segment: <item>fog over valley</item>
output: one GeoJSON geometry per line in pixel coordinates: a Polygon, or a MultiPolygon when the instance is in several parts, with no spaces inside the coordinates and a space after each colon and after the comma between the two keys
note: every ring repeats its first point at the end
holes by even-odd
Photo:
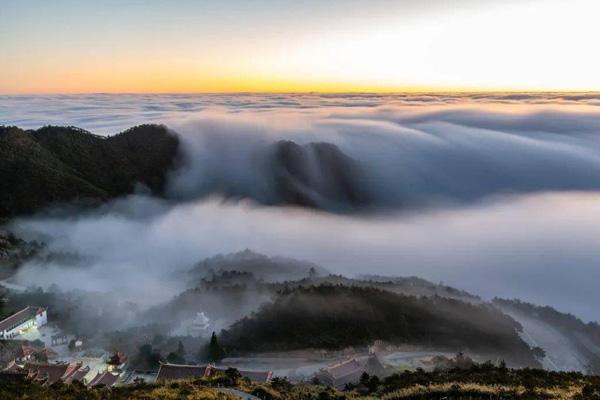
{"type": "Polygon", "coordinates": [[[548,304],[591,320],[598,319],[592,300],[597,299],[595,266],[599,253],[595,222],[600,212],[597,194],[571,192],[541,194],[500,199],[487,203],[441,210],[419,211],[417,215],[394,213],[369,217],[340,215],[290,208],[261,207],[249,202],[234,203],[215,198],[172,206],[150,199],[136,197],[117,201],[135,209],[130,216],[121,209],[113,212],[110,206],[105,210],[67,219],[43,217],[17,221],[13,226],[15,232],[25,238],[42,238],[50,252],[77,254],[83,258],[81,267],[54,261],[40,263],[36,260],[26,263],[15,279],[22,285],[57,285],[64,288],[81,288],[91,290],[116,290],[122,296],[153,302],[175,295],[182,287],[178,273],[206,257],[249,249],[272,255],[283,255],[315,262],[333,272],[352,276],[364,273],[422,277],[436,282],[440,281],[485,297],[515,297],[541,304],[548,304]],[[139,208],[156,211],[155,215],[141,217],[139,208]],[[154,290],[154,295],[147,299],[149,287],[154,290]]]}
{"type": "MultiPolygon", "coordinates": [[[[180,166],[170,173],[165,200],[139,195],[119,199],[96,210],[66,218],[39,217],[18,219],[11,227],[26,238],[42,235],[50,251],[79,255],[86,264],[62,276],[60,261],[40,266],[33,260],[17,276],[20,283],[108,289],[117,285],[125,293],[147,292],[139,279],[161,286],[160,295],[167,296],[178,289],[176,273],[205,257],[251,248],[262,253],[310,260],[340,274],[372,273],[419,276],[463,288],[486,297],[514,297],[554,306],[589,319],[598,319],[594,309],[597,245],[595,230],[598,208],[596,191],[600,186],[600,149],[597,129],[600,113],[595,108],[596,96],[509,95],[469,96],[259,96],[206,96],[184,97],[190,103],[185,108],[179,96],[132,96],[131,109],[147,108],[151,98],[158,117],[149,120],[164,123],[180,137],[180,166]],[[335,144],[328,154],[310,143],[335,144]],[[313,208],[292,207],[298,198],[313,208]],[[282,149],[282,139],[300,145],[282,149]],[[218,99],[221,105],[195,112],[218,99]]],[[[119,115],[122,98],[106,95],[60,97],[57,104],[66,108],[59,123],[93,129],[109,120],[112,111],[119,115]],[[69,109],[95,109],[85,121],[69,120],[69,109]]],[[[2,99],[18,113],[22,98],[2,99]]],[[[129,119],[126,125],[149,122],[129,119]]],[[[20,121],[24,127],[36,122],[20,121]]]]}
{"type": "MultiPolygon", "coordinates": [[[[326,302],[334,315],[366,306],[380,295],[368,291],[373,287],[402,295],[437,295],[465,301],[464,305],[405,304],[406,298],[389,298],[389,304],[447,311],[431,318],[461,317],[465,307],[487,307],[495,297],[546,305],[588,321],[598,321],[600,244],[598,222],[600,218],[600,97],[593,95],[515,94],[477,95],[130,95],[126,97],[100,95],[35,98],[39,113],[21,114],[23,97],[2,97],[13,124],[35,130],[45,121],[64,126],[74,125],[102,135],[94,138],[84,131],[50,127],[31,132],[12,128],[5,134],[11,144],[26,138],[71,169],[65,169],[54,200],[26,205],[36,212],[10,212],[11,198],[4,199],[7,220],[3,228],[34,249],[4,282],[11,289],[39,287],[74,304],[93,304],[107,332],[169,322],[170,329],[155,328],[160,334],[183,335],[199,323],[207,330],[222,331],[222,340],[238,352],[261,350],[270,337],[261,327],[271,313],[285,321],[288,304],[302,304],[292,311],[301,316],[336,291],[350,303],[326,302]],[[97,163],[90,167],[60,152],[69,137],[97,163]],[[106,153],[122,164],[123,174],[104,165],[106,153]],[[69,194],[70,187],[85,178],[85,196],[69,194]],[[255,342],[245,343],[239,333],[254,329],[255,342]],[[343,285],[336,289],[305,289],[306,285],[343,285]],[[147,125],[131,130],[125,129],[145,123],[163,123],[166,128],[147,125]],[[358,290],[356,299],[344,290],[358,290]],[[106,175],[87,174],[91,168],[106,175]],[[86,197],[100,197],[88,204],[86,197]]],[[[488,319],[498,326],[477,328],[481,335],[503,335],[497,351],[514,365],[595,371],[600,359],[584,342],[563,332],[545,338],[538,328],[557,321],[530,319],[539,312],[510,303],[494,303],[494,309],[510,312],[512,322],[483,310],[475,327],[488,319]],[[517,350],[545,342],[546,359],[517,350]],[[552,349],[552,341],[562,337],[569,343],[552,349]],[[522,321],[528,329],[525,334],[510,325],[522,321]],[[567,357],[568,349],[576,349],[579,362],[567,357]]],[[[70,318],[64,325],[87,333],[92,325],[70,318]]],[[[384,313],[370,325],[386,321],[380,332],[398,332],[384,313]]],[[[576,329],[594,336],[596,327],[576,321],[576,329]]],[[[461,349],[459,336],[452,346],[437,350],[461,349]]],[[[485,346],[476,349],[484,357],[491,350],[485,346]]],[[[402,341],[418,332],[406,331],[402,341]]],[[[393,334],[385,340],[401,340],[393,334]]]]}

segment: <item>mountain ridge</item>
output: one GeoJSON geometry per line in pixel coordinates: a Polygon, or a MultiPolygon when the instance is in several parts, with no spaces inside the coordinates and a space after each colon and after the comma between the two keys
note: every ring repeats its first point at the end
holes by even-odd
{"type": "Polygon", "coordinates": [[[45,126],[36,130],[24,130],[14,126],[0,126],[0,202],[0,218],[6,218],[35,212],[55,204],[75,201],[100,202],[134,192],[137,184],[143,184],[154,194],[164,193],[168,172],[176,165],[179,143],[178,138],[163,125],[140,125],[109,137],[101,137],[76,127],[45,126]]]}

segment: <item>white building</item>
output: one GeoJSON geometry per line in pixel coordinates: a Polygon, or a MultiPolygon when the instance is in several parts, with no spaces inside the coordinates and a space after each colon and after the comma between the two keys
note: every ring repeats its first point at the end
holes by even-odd
{"type": "Polygon", "coordinates": [[[40,307],[28,306],[20,311],[1,321],[0,322],[0,339],[10,339],[20,335],[23,331],[32,327],[39,327],[45,325],[47,322],[47,309],[40,307]]]}

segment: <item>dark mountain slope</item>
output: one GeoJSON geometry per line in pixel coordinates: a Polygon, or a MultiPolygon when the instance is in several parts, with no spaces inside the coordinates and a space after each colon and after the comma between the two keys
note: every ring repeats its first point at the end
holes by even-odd
{"type": "Polygon", "coordinates": [[[0,218],[36,211],[51,204],[76,200],[90,200],[100,201],[133,192],[137,182],[144,184],[155,194],[163,193],[167,174],[174,165],[178,150],[178,139],[163,126],[153,125],[141,125],[109,138],[101,137],[75,127],[57,127],[51,126],[27,131],[14,127],[0,127],[0,218]]]}
{"type": "Polygon", "coordinates": [[[363,172],[357,162],[345,154],[336,146],[330,143],[320,142],[301,145],[291,141],[279,141],[273,145],[272,161],[270,167],[276,195],[278,203],[328,209],[351,208],[366,206],[371,202],[364,187],[363,172]]]}
{"type": "Polygon", "coordinates": [[[312,348],[340,349],[350,346],[366,346],[378,339],[397,344],[410,343],[433,349],[481,354],[492,359],[505,359],[509,364],[523,366],[540,366],[530,348],[519,336],[520,324],[490,305],[476,305],[449,298],[405,296],[374,288],[323,285],[284,290],[270,303],[263,306],[254,314],[235,323],[221,334],[223,343],[233,351],[270,351],[312,348]]]}
{"type": "MultiPolygon", "coordinates": [[[[0,219],[34,212],[53,204],[72,201],[99,202],[133,192],[137,183],[142,183],[154,194],[163,194],[169,172],[175,168],[179,158],[179,139],[164,126],[154,125],[139,125],[112,137],[103,137],[75,127],[48,126],[35,130],[24,130],[17,127],[0,126],[0,219]]],[[[217,194],[233,198],[251,198],[266,205],[293,205],[335,211],[345,211],[367,208],[373,204],[363,167],[333,144],[320,142],[301,145],[291,141],[279,141],[268,145],[267,157],[255,166],[260,181],[268,182],[264,193],[255,193],[256,186],[242,184],[228,174],[205,177],[209,184],[199,182],[191,189],[191,199],[217,194]]],[[[186,162],[195,163],[192,157],[186,162]]],[[[226,171],[231,166],[223,165],[226,171]]]]}

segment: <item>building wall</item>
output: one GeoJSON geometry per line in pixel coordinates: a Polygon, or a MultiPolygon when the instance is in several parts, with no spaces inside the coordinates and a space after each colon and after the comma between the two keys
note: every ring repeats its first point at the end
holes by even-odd
{"type": "Polygon", "coordinates": [[[33,318],[27,320],[21,324],[10,330],[0,332],[0,338],[5,339],[10,339],[15,337],[19,335],[19,331],[34,326],[34,325],[39,327],[47,324],[47,312],[45,309],[42,313],[38,314],[33,318]]]}
{"type": "Polygon", "coordinates": [[[45,310],[40,314],[36,314],[35,321],[36,319],[36,325],[39,327],[47,324],[47,311],[45,310]]]}
{"type": "Polygon", "coordinates": [[[19,331],[23,329],[28,328],[34,325],[35,321],[36,320],[32,318],[32,319],[27,320],[21,324],[10,330],[5,331],[2,336],[6,339],[9,339],[19,335],[19,331]]]}

